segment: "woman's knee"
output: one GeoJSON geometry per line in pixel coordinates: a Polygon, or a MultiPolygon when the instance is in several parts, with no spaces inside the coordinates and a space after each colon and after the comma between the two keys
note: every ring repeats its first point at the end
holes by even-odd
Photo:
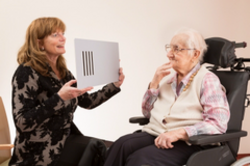
{"type": "Polygon", "coordinates": [[[117,148],[118,146],[120,150],[124,151],[128,151],[133,145],[133,139],[131,139],[131,135],[126,135],[124,136],[123,136],[116,140],[114,144],[117,148]]]}
{"type": "Polygon", "coordinates": [[[133,153],[129,155],[126,161],[126,166],[132,166],[139,165],[141,166],[141,165],[145,166],[143,165],[147,166],[149,157],[148,158],[145,154],[149,153],[150,152],[146,152],[142,149],[140,149],[138,150],[133,153]]]}

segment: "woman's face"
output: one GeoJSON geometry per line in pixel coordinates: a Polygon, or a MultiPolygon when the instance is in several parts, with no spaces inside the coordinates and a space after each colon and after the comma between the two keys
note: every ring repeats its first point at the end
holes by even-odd
{"type": "Polygon", "coordinates": [[[64,35],[64,32],[60,30],[57,30],[57,31],[48,36],[44,38],[43,43],[44,50],[46,51],[47,55],[51,57],[52,56],[58,56],[63,54],[67,51],[65,51],[65,46],[64,48],[66,40],[66,39],[64,35]]]}
{"type": "Polygon", "coordinates": [[[194,63],[194,60],[198,59],[196,57],[195,59],[196,50],[192,49],[194,48],[189,48],[184,44],[185,42],[185,36],[178,36],[178,35],[172,38],[170,45],[172,49],[167,53],[167,57],[168,57],[171,63],[174,70],[178,72],[188,72],[193,68],[196,63],[194,63]],[[188,52],[191,51],[191,54],[188,52]]]}

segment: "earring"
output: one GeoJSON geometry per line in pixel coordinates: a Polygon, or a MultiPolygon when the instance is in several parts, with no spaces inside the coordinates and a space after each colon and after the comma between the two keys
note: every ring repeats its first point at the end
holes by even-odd
{"type": "Polygon", "coordinates": [[[42,47],[41,50],[44,51],[44,47],[42,47]]]}

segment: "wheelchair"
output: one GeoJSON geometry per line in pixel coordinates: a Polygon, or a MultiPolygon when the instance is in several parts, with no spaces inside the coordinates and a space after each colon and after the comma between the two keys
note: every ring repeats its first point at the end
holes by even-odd
{"type": "MultiPolygon", "coordinates": [[[[244,116],[245,108],[249,106],[250,101],[248,98],[247,89],[250,71],[250,67],[245,66],[245,62],[250,62],[250,59],[244,58],[237,58],[235,54],[235,48],[244,48],[248,45],[244,42],[238,43],[230,41],[224,38],[215,37],[205,39],[206,44],[208,45],[208,49],[204,56],[203,63],[201,64],[208,64],[207,68],[218,76],[222,84],[226,90],[226,94],[229,104],[231,116],[228,124],[228,128],[226,133],[218,135],[198,135],[190,137],[188,142],[195,145],[206,146],[215,143],[220,143],[220,146],[216,146],[212,148],[200,151],[193,154],[191,156],[188,160],[185,166],[230,166],[242,166],[246,164],[250,164],[250,156],[237,160],[237,155],[239,147],[240,142],[240,138],[247,136],[247,132],[242,130],[242,123],[244,116]]],[[[142,117],[131,117],[129,120],[130,123],[137,123],[140,125],[144,125],[148,123],[149,119],[142,117]]]]}

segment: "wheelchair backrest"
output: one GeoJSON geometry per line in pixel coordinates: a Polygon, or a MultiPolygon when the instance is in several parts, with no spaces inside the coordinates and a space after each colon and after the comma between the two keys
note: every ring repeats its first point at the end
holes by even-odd
{"type": "MultiPolygon", "coordinates": [[[[215,73],[219,77],[221,84],[225,87],[226,91],[227,98],[229,103],[230,111],[231,116],[229,121],[228,126],[227,132],[234,131],[240,131],[242,127],[242,122],[244,118],[247,88],[249,77],[249,70],[239,70],[235,69],[235,64],[237,63],[237,59],[235,53],[235,48],[237,47],[246,46],[245,43],[239,44],[227,40],[222,38],[210,38],[205,40],[208,46],[208,50],[205,54],[203,59],[203,63],[208,63],[214,65],[211,67],[209,67],[211,71],[215,73]],[[229,68],[229,71],[219,70],[222,68],[229,68]]],[[[239,145],[239,139],[235,140],[227,142],[227,143],[235,156],[236,156],[238,151],[239,145]]]]}

